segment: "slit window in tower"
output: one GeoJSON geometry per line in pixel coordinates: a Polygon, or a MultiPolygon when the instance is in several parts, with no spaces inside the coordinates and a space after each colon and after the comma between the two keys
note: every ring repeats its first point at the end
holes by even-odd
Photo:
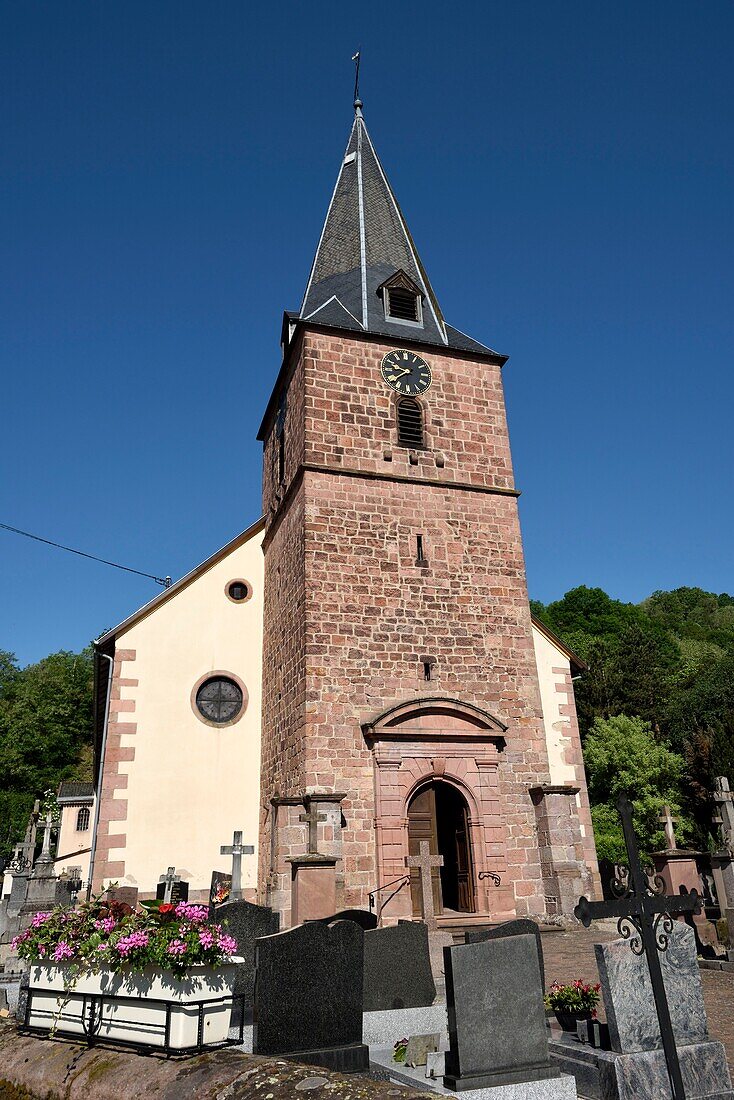
{"type": "Polygon", "coordinates": [[[426,682],[430,682],[432,677],[431,672],[431,664],[430,660],[423,660],[423,669],[424,679],[426,682]]]}
{"type": "Polygon", "coordinates": [[[424,564],[427,560],[424,553],[424,542],[422,533],[416,536],[416,564],[424,564]]]}
{"type": "Polygon", "coordinates": [[[400,446],[420,449],[424,447],[422,408],[418,401],[411,398],[406,398],[399,401],[397,407],[398,441],[400,446]]]}

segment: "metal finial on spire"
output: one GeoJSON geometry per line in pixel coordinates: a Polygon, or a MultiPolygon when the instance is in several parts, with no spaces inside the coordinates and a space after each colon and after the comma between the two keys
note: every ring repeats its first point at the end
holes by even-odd
{"type": "Polygon", "coordinates": [[[361,114],[361,109],[363,105],[359,93],[359,82],[360,60],[360,51],[358,51],[352,56],[352,61],[355,62],[355,77],[354,100],[354,106],[355,112],[359,117],[361,114]]]}

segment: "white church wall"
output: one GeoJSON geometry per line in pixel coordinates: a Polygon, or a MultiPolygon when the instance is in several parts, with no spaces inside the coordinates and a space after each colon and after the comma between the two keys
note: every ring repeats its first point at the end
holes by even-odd
{"type": "Polygon", "coordinates": [[[571,743],[571,717],[563,714],[562,709],[568,702],[568,696],[560,688],[565,682],[565,677],[570,675],[570,661],[534,624],[532,632],[539,681],[551,785],[574,784],[577,779],[575,765],[567,761],[566,755],[571,743]],[[553,672],[561,668],[564,672],[553,672]]]}
{"type": "Polygon", "coordinates": [[[261,672],[264,570],[261,529],[116,637],[116,652],[135,655],[121,665],[119,719],[134,724],[134,733],[123,734],[119,747],[134,750],[134,760],[119,762],[119,774],[127,777],[127,787],[113,790],[109,827],[109,860],[124,860],[125,872],[118,882],[137,886],[142,895],[153,895],[160,875],[171,865],[189,883],[191,899],[208,895],[212,870],[231,871],[231,857],[219,855],[220,844],[231,844],[233,831],[242,830],[244,843],[255,845],[255,855],[243,857],[243,889],[253,898],[257,883],[261,709],[261,672]],[[229,675],[246,688],[248,702],[240,719],[222,728],[205,723],[197,712],[192,692],[211,673],[229,675]],[[245,602],[233,602],[225,592],[230,582],[242,579],[249,585],[252,594],[245,602]]]}
{"type": "Polygon", "coordinates": [[[93,800],[87,799],[83,802],[62,806],[57,839],[57,853],[54,863],[55,874],[61,874],[73,867],[80,868],[81,879],[85,884],[88,880],[94,808],[93,800]],[[77,823],[84,824],[78,821],[79,811],[85,807],[90,815],[86,829],[77,829],[77,823]]]}

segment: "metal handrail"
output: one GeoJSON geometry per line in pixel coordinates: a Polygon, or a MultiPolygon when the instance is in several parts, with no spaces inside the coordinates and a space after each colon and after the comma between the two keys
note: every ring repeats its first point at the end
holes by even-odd
{"type": "Polygon", "coordinates": [[[377,910],[376,914],[378,922],[380,921],[382,912],[389,903],[400,891],[406,885],[410,883],[410,875],[404,875],[389,882],[377,887],[368,894],[369,911],[375,910],[375,902],[376,896],[389,888],[398,884],[386,900],[382,902],[377,910]]]}

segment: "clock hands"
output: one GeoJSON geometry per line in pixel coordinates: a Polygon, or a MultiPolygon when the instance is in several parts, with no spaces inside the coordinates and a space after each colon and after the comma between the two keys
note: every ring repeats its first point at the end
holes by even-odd
{"type": "Polygon", "coordinates": [[[395,366],[391,366],[390,368],[397,377],[401,377],[407,374],[412,374],[412,368],[402,368],[395,366]]]}

